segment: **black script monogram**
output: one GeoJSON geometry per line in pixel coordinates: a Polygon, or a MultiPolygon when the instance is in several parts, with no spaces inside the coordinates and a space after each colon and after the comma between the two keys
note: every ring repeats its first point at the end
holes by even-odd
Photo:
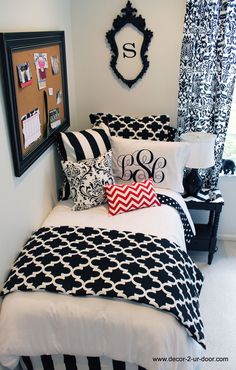
{"type": "Polygon", "coordinates": [[[133,153],[118,157],[117,163],[121,170],[121,175],[119,178],[125,181],[129,181],[132,180],[136,182],[139,182],[151,177],[152,177],[155,183],[160,183],[164,180],[165,176],[164,172],[161,170],[166,166],[167,162],[164,157],[160,157],[156,158],[150,150],[146,149],[141,149],[143,150],[133,152],[133,153]]]}

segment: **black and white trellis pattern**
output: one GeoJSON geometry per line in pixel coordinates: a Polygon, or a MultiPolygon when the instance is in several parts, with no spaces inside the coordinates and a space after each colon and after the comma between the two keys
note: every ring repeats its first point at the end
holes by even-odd
{"type": "Polygon", "coordinates": [[[199,296],[203,280],[202,274],[192,261],[188,254],[175,244],[167,240],[146,234],[87,227],[69,226],[62,226],[58,227],[43,227],[33,234],[18,257],[2,290],[3,295],[19,290],[26,291],[34,291],[45,290],[51,292],[66,294],[77,296],[93,295],[112,298],[120,298],[147,305],[172,313],[192,337],[205,348],[204,332],[199,310],[199,296]]]}
{"type": "Polygon", "coordinates": [[[181,54],[179,87],[178,130],[179,134],[188,131],[203,131],[213,133],[217,135],[215,148],[215,166],[207,170],[202,170],[202,176],[204,180],[204,187],[212,189],[216,189],[220,170],[230,111],[235,80],[236,70],[236,57],[235,53],[236,45],[236,8],[235,1],[229,0],[213,0],[209,1],[195,0],[187,0],[183,41],[181,54]]]}
{"type": "Polygon", "coordinates": [[[111,136],[122,137],[122,138],[133,139],[168,141],[174,141],[176,135],[177,129],[171,126],[170,125],[170,117],[166,115],[162,115],[158,116],[153,115],[145,116],[141,118],[137,118],[133,117],[106,113],[95,113],[90,115],[90,120],[92,124],[96,127],[103,123],[108,126],[111,136]]]}

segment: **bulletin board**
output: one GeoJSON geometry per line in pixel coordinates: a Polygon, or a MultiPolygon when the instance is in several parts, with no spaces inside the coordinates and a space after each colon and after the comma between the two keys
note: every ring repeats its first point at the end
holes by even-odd
{"type": "Polygon", "coordinates": [[[69,109],[67,79],[65,45],[64,31],[52,31],[50,32],[0,33],[1,63],[2,71],[6,95],[5,93],[8,118],[9,133],[11,142],[14,166],[16,176],[21,176],[56,139],[56,134],[60,131],[65,131],[69,126],[69,109]]]}

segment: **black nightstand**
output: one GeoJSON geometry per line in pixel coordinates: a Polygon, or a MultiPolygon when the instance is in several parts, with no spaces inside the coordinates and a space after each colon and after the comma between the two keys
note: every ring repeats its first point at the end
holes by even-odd
{"type": "Polygon", "coordinates": [[[213,259],[213,256],[217,249],[216,245],[217,237],[217,233],[221,211],[224,204],[224,201],[222,196],[220,190],[216,190],[213,192],[211,192],[207,189],[203,189],[195,196],[183,196],[184,199],[189,210],[200,210],[209,211],[208,223],[204,224],[195,224],[196,231],[196,235],[187,247],[188,250],[208,251],[208,264],[210,265],[213,259]]]}

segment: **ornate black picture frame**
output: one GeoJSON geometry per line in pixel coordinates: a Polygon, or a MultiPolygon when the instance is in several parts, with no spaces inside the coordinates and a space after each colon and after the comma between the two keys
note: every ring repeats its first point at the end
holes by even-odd
{"type": "Polygon", "coordinates": [[[137,9],[133,8],[131,3],[132,2],[128,1],[125,8],[121,9],[121,15],[118,15],[116,19],[113,22],[113,28],[106,33],[106,38],[110,46],[112,55],[111,58],[110,65],[116,76],[120,79],[130,88],[140,79],[142,78],[144,74],[147,70],[149,66],[149,62],[146,54],[152,37],[153,36],[153,32],[146,28],[146,24],[145,20],[140,16],[142,15],[136,16],[137,9]],[[124,27],[129,24],[133,25],[137,30],[143,34],[143,42],[141,47],[140,54],[143,66],[141,72],[133,79],[127,79],[118,71],[117,66],[117,60],[119,55],[119,51],[116,42],[115,37],[118,32],[124,27]]]}
{"type": "Polygon", "coordinates": [[[43,31],[41,32],[32,32],[0,33],[0,50],[2,75],[5,91],[6,110],[8,121],[9,135],[12,149],[12,153],[15,175],[19,178],[46,150],[56,140],[56,136],[59,131],[64,131],[70,126],[66,62],[65,41],[64,31],[43,31]],[[44,53],[47,57],[44,71],[38,64],[38,71],[36,68],[36,58],[44,53]],[[25,81],[24,79],[26,75],[21,75],[20,66],[28,66],[28,74],[25,81]],[[29,131],[32,127],[38,130],[35,136],[28,139],[31,134],[29,131]],[[39,85],[43,79],[42,76],[44,72],[44,85],[39,85]]]}

